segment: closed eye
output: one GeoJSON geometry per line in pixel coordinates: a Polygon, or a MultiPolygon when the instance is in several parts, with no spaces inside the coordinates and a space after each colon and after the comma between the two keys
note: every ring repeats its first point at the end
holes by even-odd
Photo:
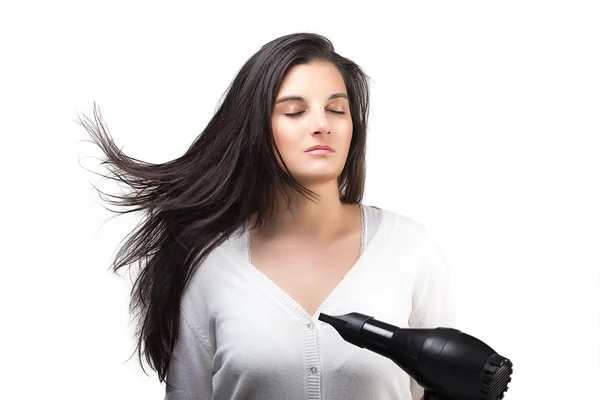
{"type": "Polygon", "coordinates": [[[303,113],[305,112],[303,111],[299,111],[301,112],[293,113],[285,113],[286,117],[287,116],[293,117],[298,116],[303,113]]]}
{"type": "MultiPolygon", "coordinates": [[[[300,115],[304,113],[304,111],[299,111],[301,112],[291,113],[285,113],[284,115],[291,117],[295,117],[300,115]]],[[[328,110],[329,111],[336,114],[343,115],[346,113],[342,111],[328,110]]]]}

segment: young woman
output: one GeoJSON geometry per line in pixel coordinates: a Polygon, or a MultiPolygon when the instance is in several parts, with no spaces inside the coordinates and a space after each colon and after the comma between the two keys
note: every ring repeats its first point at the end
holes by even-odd
{"type": "Polygon", "coordinates": [[[419,399],[424,392],[408,375],[388,359],[345,342],[332,327],[317,320],[321,312],[333,315],[360,312],[400,327],[452,326],[455,318],[445,258],[421,224],[399,214],[361,203],[364,189],[366,136],[369,105],[368,78],[358,65],[336,53],[330,41],[321,35],[303,33],[283,36],[266,44],[243,65],[211,121],[185,154],[164,164],[149,164],[124,155],[109,136],[98,113],[95,121],[81,122],[104,152],[114,178],[129,185],[131,192],[124,196],[109,196],[109,203],[144,212],[144,220],[117,254],[114,270],[138,261],[142,267],[133,289],[132,308],[139,310],[139,350],[166,385],[166,400],[250,399],[273,400],[293,399],[398,400],[419,399]]]}

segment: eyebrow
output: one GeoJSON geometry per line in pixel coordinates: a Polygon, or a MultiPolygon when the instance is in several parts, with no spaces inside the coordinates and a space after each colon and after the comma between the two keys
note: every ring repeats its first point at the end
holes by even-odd
{"type": "MultiPolygon", "coordinates": [[[[292,96],[285,96],[278,99],[275,103],[276,104],[283,102],[290,101],[305,101],[304,97],[291,95],[292,96]]],[[[344,93],[335,93],[330,96],[328,100],[336,99],[337,98],[343,98],[347,100],[348,100],[348,96],[344,93]]]]}

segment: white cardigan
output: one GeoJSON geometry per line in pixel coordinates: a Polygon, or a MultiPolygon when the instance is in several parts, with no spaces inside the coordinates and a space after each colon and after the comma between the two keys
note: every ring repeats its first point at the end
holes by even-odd
{"type": "Polygon", "coordinates": [[[332,315],[359,312],[400,327],[455,327],[455,307],[446,263],[443,254],[422,225],[408,218],[384,209],[363,205],[365,249],[357,262],[323,303],[314,315],[310,315],[293,299],[249,262],[247,249],[248,229],[244,227],[208,255],[194,276],[182,299],[179,340],[176,345],[166,380],[175,388],[166,390],[165,400],[287,400],[312,399],[343,400],[419,400],[424,392],[408,375],[389,359],[348,343],[330,326],[318,320],[320,312],[332,315]]]}

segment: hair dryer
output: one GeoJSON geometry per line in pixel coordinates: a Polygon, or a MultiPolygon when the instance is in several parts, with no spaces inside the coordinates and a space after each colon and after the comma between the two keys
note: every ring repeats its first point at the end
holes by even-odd
{"type": "Polygon", "coordinates": [[[452,328],[439,327],[434,329],[400,328],[377,320],[369,316],[355,312],[343,315],[333,316],[320,313],[319,320],[329,324],[348,342],[386,357],[393,361],[425,389],[425,400],[492,400],[503,399],[511,380],[512,362],[496,353],[493,349],[478,339],[452,328]]]}

